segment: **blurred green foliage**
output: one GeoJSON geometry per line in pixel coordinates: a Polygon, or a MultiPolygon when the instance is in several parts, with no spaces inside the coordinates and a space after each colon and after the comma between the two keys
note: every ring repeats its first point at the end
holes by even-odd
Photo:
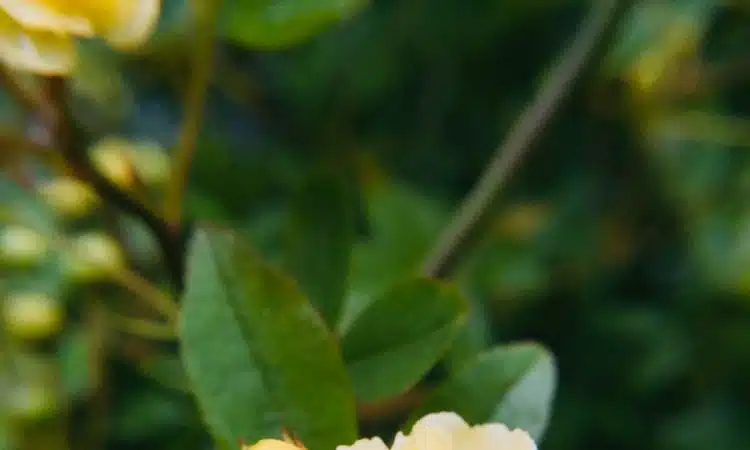
{"type": "MultiPolygon", "coordinates": [[[[175,290],[154,229],[104,196],[94,196],[83,186],[46,191],[40,187],[63,176],[57,158],[19,152],[18,137],[45,144],[48,131],[6,90],[0,97],[0,143],[5,167],[0,184],[2,329],[0,335],[0,450],[57,449],[231,449],[289,427],[313,450],[348,443],[358,435],[380,434],[389,442],[395,430],[429,411],[453,409],[472,422],[496,420],[528,429],[545,450],[582,448],[677,450],[750,447],[750,218],[750,53],[750,8],[745,3],[710,0],[623,1],[612,30],[604,36],[573,89],[507,185],[445,279],[431,281],[420,274],[421,262],[566,44],[591,5],[583,0],[466,2],[455,0],[224,1],[220,13],[205,114],[186,194],[186,217],[198,221],[186,250],[186,291],[175,290]],[[78,244],[91,259],[85,270],[71,262],[78,244]],[[31,292],[50,300],[21,303],[18,295],[31,292]]],[[[97,169],[138,203],[159,210],[183,119],[183,93],[188,85],[198,2],[164,0],[157,34],[137,54],[117,55],[97,41],[80,42],[79,70],[65,82],[63,99],[76,144],[100,153],[91,144],[116,135],[111,156],[97,169]]]]}

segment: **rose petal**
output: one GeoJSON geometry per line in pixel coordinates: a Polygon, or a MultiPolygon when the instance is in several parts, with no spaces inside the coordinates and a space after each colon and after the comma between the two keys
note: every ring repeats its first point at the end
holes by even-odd
{"type": "Polygon", "coordinates": [[[59,33],[66,33],[83,36],[93,36],[94,30],[91,21],[84,15],[78,14],[67,6],[69,2],[52,2],[48,0],[0,0],[0,8],[23,27],[32,30],[59,33]]]}
{"type": "Polygon", "coordinates": [[[407,444],[408,440],[408,438],[403,433],[399,431],[395,437],[391,450],[404,450],[406,449],[405,445],[407,444]]]}
{"type": "Polygon", "coordinates": [[[507,448],[510,450],[537,450],[536,444],[527,432],[519,429],[514,429],[509,433],[508,438],[508,443],[507,448]]]}
{"type": "Polygon", "coordinates": [[[424,427],[414,431],[408,438],[408,442],[403,446],[407,450],[455,450],[453,433],[445,429],[424,427]]]}
{"type": "Polygon", "coordinates": [[[285,441],[274,439],[262,439],[252,446],[248,446],[244,447],[244,450],[300,450],[300,448],[292,444],[285,441]]]}
{"type": "Polygon", "coordinates": [[[494,423],[477,426],[457,437],[458,447],[456,450],[536,450],[536,444],[525,431],[518,429],[510,431],[504,424],[494,423]]]}
{"type": "Polygon", "coordinates": [[[388,448],[380,438],[376,437],[371,439],[361,439],[357,441],[351,446],[346,446],[340,445],[336,447],[336,450],[388,450],[388,448]]]}
{"type": "Polygon", "coordinates": [[[160,16],[161,0],[117,0],[113,13],[107,17],[100,17],[98,25],[100,29],[100,34],[114,47],[124,50],[131,49],[141,45],[146,42],[153,32],[160,16]]]}
{"type": "Polygon", "coordinates": [[[443,430],[449,433],[454,433],[460,431],[469,429],[469,425],[458,415],[452,412],[441,412],[439,413],[434,413],[423,417],[414,424],[412,431],[414,433],[427,429],[431,429],[435,428],[443,430]]]}
{"type": "Polygon", "coordinates": [[[69,36],[55,33],[34,31],[25,29],[8,15],[0,11],[0,59],[14,69],[36,73],[42,75],[64,75],[70,73],[75,65],[76,57],[75,44],[69,36]]]}

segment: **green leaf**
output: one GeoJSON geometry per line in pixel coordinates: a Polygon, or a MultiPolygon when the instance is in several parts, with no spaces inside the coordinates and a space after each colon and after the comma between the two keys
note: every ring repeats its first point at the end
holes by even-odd
{"type": "Polygon", "coordinates": [[[499,407],[492,416],[491,421],[504,423],[511,428],[521,428],[527,431],[535,441],[540,442],[549,421],[556,386],[557,378],[556,365],[551,355],[545,352],[514,386],[506,395],[499,407]]]}
{"type": "Polygon", "coordinates": [[[207,420],[218,438],[236,442],[241,439],[251,442],[265,436],[276,435],[282,425],[296,433],[310,450],[324,450],[357,438],[354,395],[334,338],[312,306],[298,290],[294,282],[261,261],[251,249],[230,231],[201,230],[196,233],[190,247],[187,285],[181,331],[186,369],[207,420]],[[237,359],[231,361],[227,354],[237,359]]]}
{"type": "Polygon", "coordinates": [[[354,232],[353,211],[345,180],[336,174],[326,170],[315,174],[301,186],[293,202],[286,240],[286,267],[298,282],[301,288],[331,328],[336,324],[345,298],[354,232]]]}
{"type": "Polygon", "coordinates": [[[449,347],[464,323],[467,311],[467,301],[451,286],[433,280],[415,279],[397,285],[376,299],[356,317],[342,338],[342,351],[355,385],[355,390],[360,400],[370,402],[396,395],[415,385],[427,371],[434,366],[449,347]]]}
{"type": "Polygon", "coordinates": [[[189,264],[181,316],[180,337],[183,362],[187,376],[204,416],[215,437],[228,443],[238,443],[244,439],[250,442],[278,431],[279,423],[262,381],[260,372],[237,322],[228,298],[231,294],[213,257],[213,252],[205,238],[198,237],[194,243],[189,256],[189,264]]]}
{"type": "Polygon", "coordinates": [[[556,385],[556,368],[553,356],[541,345],[534,343],[518,343],[493,349],[480,354],[473,363],[467,365],[437,388],[414,412],[409,421],[409,427],[419,418],[431,412],[454,411],[472,424],[491,422],[502,422],[512,428],[520,428],[529,432],[535,440],[539,443],[547,424],[556,385]]]}
{"type": "Polygon", "coordinates": [[[223,35],[236,43],[255,48],[274,49],[293,45],[301,42],[321,31],[327,26],[351,16],[366,4],[366,0],[226,0],[221,18],[221,27],[223,35]]]}
{"type": "Polygon", "coordinates": [[[356,245],[352,257],[352,271],[350,279],[350,290],[338,329],[343,330],[349,326],[351,321],[376,296],[381,294],[395,283],[418,275],[421,262],[434,242],[449,216],[447,210],[439,203],[406,186],[388,182],[382,182],[370,188],[366,196],[368,218],[371,230],[371,238],[356,245]]]}
{"type": "Polygon", "coordinates": [[[474,297],[466,296],[469,300],[469,310],[467,316],[466,323],[461,329],[454,340],[450,348],[444,357],[443,361],[450,372],[454,372],[458,370],[468,362],[471,362],[476,356],[489,347],[492,341],[490,319],[485,305],[474,297]]]}

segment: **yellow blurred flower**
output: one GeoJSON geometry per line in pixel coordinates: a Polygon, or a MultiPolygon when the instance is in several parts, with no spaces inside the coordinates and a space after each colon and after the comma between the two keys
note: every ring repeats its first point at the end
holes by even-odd
{"type": "Polygon", "coordinates": [[[509,430],[504,424],[492,423],[470,427],[457,413],[443,412],[428,415],[416,422],[410,434],[406,435],[398,433],[391,450],[537,450],[537,446],[530,436],[524,431],[519,429],[509,430]]]}
{"type": "Polygon", "coordinates": [[[76,57],[74,38],[88,38],[99,36],[105,39],[112,47],[123,50],[137,47],[146,41],[154,28],[160,13],[160,0],[0,0],[0,58],[6,64],[16,69],[46,75],[66,75],[74,68],[76,57]]]}

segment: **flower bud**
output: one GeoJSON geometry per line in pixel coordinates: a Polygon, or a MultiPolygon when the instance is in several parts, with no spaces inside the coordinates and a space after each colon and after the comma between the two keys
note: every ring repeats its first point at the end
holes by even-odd
{"type": "Polygon", "coordinates": [[[114,184],[124,189],[129,189],[134,186],[136,177],[135,169],[129,156],[130,143],[123,139],[112,137],[103,140],[96,144],[90,151],[90,155],[93,165],[100,173],[114,184]]]}
{"type": "Polygon", "coordinates": [[[42,235],[28,228],[17,226],[6,226],[0,233],[0,262],[8,265],[20,267],[28,267],[37,264],[46,256],[48,249],[47,241],[42,235]]]}
{"type": "Polygon", "coordinates": [[[9,391],[7,397],[7,411],[9,418],[26,422],[37,421],[50,417],[56,411],[58,403],[53,391],[43,383],[26,380],[20,384],[12,387],[9,391]]]}
{"type": "Polygon", "coordinates": [[[148,143],[143,143],[129,149],[128,154],[133,165],[139,177],[145,185],[154,186],[161,186],[167,184],[170,174],[170,160],[166,152],[159,145],[148,143]]]}
{"type": "Polygon", "coordinates": [[[60,216],[71,219],[81,218],[91,213],[98,203],[99,199],[95,192],[84,183],[72,177],[61,177],[49,180],[42,184],[39,190],[41,196],[49,206],[51,206],[60,216]]]}
{"type": "Polygon", "coordinates": [[[3,305],[3,320],[7,333],[14,337],[25,340],[38,340],[48,338],[57,334],[62,328],[64,312],[59,302],[45,295],[36,293],[14,295],[4,300],[3,305]]]}
{"type": "Polygon", "coordinates": [[[112,272],[122,269],[126,266],[125,256],[119,244],[113,237],[101,232],[91,232],[77,237],[73,240],[71,252],[67,256],[65,270],[70,279],[77,282],[97,282],[109,279],[112,272]]]}

